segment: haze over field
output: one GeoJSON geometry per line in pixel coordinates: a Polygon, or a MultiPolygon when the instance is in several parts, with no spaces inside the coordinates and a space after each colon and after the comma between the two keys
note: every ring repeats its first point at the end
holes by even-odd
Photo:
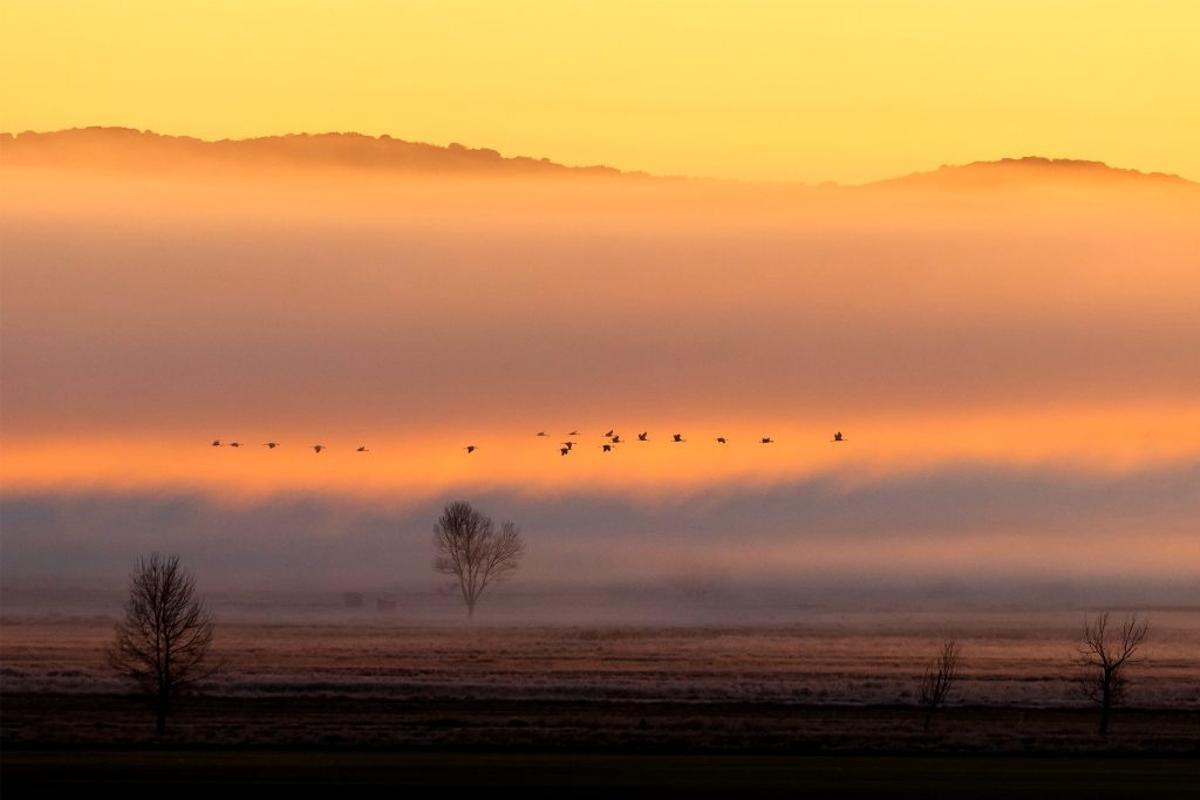
{"type": "Polygon", "coordinates": [[[532,584],[652,582],[690,578],[784,582],[821,576],[822,585],[938,583],[1119,581],[1185,600],[1200,580],[1200,324],[1200,187],[1185,180],[1084,163],[1030,159],[958,167],[852,188],[666,179],[355,136],[289,137],[242,145],[171,139],[128,131],[93,130],[3,138],[2,403],[5,582],[119,575],[140,550],[176,549],[213,585],[429,585],[429,526],[440,503],[463,496],[524,526],[531,547],[523,578],[532,584]],[[651,441],[600,452],[601,433],[614,427],[627,438],[648,429],[651,441]],[[556,444],[579,429],[578,452],[561,459],[556,444]],[[244,449],[209,448],[211,438],[245,441],[244,449]]]}

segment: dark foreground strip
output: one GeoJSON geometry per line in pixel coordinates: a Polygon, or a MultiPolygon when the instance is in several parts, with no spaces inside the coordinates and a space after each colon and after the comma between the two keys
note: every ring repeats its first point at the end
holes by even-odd
{"type": "Polygon", "coordinates": [[[773,797],[926,797],[998,798],[1002,797],[1103,798],[1200,797],[1200,760],[1187,758],[1011,757],[766,756],[413,753],[403,752],[181,751],[9,751],[0,755],[0,777],[5,799],[24,797],[216,798],[369,796],[371,792],[404,790],[389,797],[476,797],[497,792],[518,797],[620,797],[624,798],[773,797]]]}

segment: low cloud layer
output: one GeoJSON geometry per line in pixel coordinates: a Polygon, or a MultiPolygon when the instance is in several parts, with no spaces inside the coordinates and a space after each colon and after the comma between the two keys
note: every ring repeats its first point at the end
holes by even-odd
{"type": "Polygon", "coordinates": [[[519,584],[528,587],[667,585],[714,581],[734,587],[811,583],[844,591],[868,590],[880,583],[915,586],[953,582],[969,599],[972,587],[1016,586],[1032,580],[1066,583],[1082,580],[1117,586],[1200,586],[1195,520],[1200,518],[1200,463],[1119,476],[1093,476],[965,465],[848,487],[821,478],[763,489],[742,488],[636,499],[617,494],[581,491],[537,499],[483,490],[432,500],[287,495],[235,503],[199,494],[43,493],[5,496],[3,579],[10,584],[39,584],[51,580],[92,585],[119,585],[134,557],[149,550],[178,551],[209,586],[230,590],[372,587],[424,592],[434,586],[430,528],[444,500],[466,497],[496,517],[515,520],[525,529],[530,551],[519,584]]]}

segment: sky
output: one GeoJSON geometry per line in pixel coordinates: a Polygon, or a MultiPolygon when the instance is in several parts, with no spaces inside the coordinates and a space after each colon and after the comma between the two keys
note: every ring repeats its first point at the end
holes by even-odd
{"type": "Polygon", "coordinates": [[[1196,177],[1200,65],[1188,39],[1198,13],[1188,4],[1045,3],[633,4],[223,4],[5,4],[0,32],[0,131],[116,125],[208,139],[331,130],[485,147],[556,161],[742,180],[665,180],[635,175],[478,167],[490,157],[425,149],[423,168],[365,160],[305,160],[322,146],[380,153],[386,139],[291,139],[235,152],[116,132],[0,140],[0,548],[0,582],[122,584],[130,562],[150,548],[180,552],[208,587],[431,588],[430,525],[444,502],[464,498],[524,528],[529,554],[518,578],[527,586],[602,584],[954,585],[960,598],[984,584],[1078,586],[1135,588],[1158,602],[1196,602],[1200,586],[1200,191],[1197,184],[1080,165],[1025,162],[871,186],[809,186],[794,181],[859,183],[952,163],[1036,153],[1196,177]],[[600,449],[609,428],[623,435],[614,453],[600,449]]]}
{"type": "Polygon", "coordinates": [[[51,0],[1,0],[0,5],[0,131],[50,130],[89,125],[119,125],[211,139],[300,132],[353,131],[445,145],[454,142],[575,164],[603,164],[655,173],[766,180],[863,182],[954,163],[1027,155],[1083,158],[1199,179],[1200,50],[1194,46],[1200,8],[1188,0],[1149,0],[1135,4],[1105,0],[844,0],[840,2],[552,2],[464,0],[407,3],[184,0],[166,5],[150,0],[86,3],[51,0]]]}
{"type": "Polygon", "coordinates": [[[1200,372],[1196,371],[1200,195],[1195,186],[1105,174],[1079,179],[1057,169],[1004,186],[955,182],[851,189],[790,189],[583,175],[456,177],[235,164],[221,168],[98,169],[54,162],[10,169],[0,211],[6,265],[0,276],[0,482],[5,486],[3,576],[10,582],[124,574],[124,564],[144,549],[180,550],[215,586],[429,586],[428,533],[439,504],[462,497],[522,526],[531,543],[525,586],[583,582],[818,580],[854,585],[940,581],[1133,581],[1165,590],[1200,579],[1200,372]],[[599,447],[612,427],[626,439],[608,454],[599,447]],[[568,437],[580,443],[565,459],[557,450],[568,437]]]}

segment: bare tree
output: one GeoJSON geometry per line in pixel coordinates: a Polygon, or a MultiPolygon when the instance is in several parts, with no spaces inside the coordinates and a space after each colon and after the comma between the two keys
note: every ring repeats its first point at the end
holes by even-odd
{"type": "Polygon", "coordinates": [[[476,510],[467,502],[458,501],[447,505],[434,527],[435,543],[437,554],[433,565],[437,571],[454,577],[459,591],[466,606],[468,618],[472,618],[478,600],[489,585],[506,577],[516,570],[524,548],[519,529],[511,522],[505,522],[497,529],[492,519],[476,510]]]}
{"type": "Polygon", "coordinates": [[[1099,735],[1107,736],[1111,708],[1123,699],[1127,686],[1125,668],[1128,664],[1140,662],[1137,652],[1146,639],[1149,631],[1149,621],[1140,621],[1136,614],[1129,615],[1114,636],[1109,630],[1109,614],[1104,612],[1091,621],[1085,617],[1078,654],[1078,662],[1081,669],[1080,683],[1085,695],[1100,706],[1099,735]]]}
{"type": "Polygon", "coordinates": [[[944,640],[940,655],[929,663],[920,681],[919,692],[919,703],[925,710],[924,729],[928,731],[934,712],[944,704],[959,676],[961,649],[956,640],[944,640]]]}
{"type": "Polygon", "coordinates": [[[213,618],[201,600],[196,597],[194,579],[181,567],[178,555],[153,555],[140,557],[130,577],[129,596],[125,606],[124,619],[115,626],[115,642],[105,651],[110,665],[134,684],[151,699],[156,713],[156,733],[163,735],[172,697],[213,672],[205,664],[213,636],[213,618]]]}

